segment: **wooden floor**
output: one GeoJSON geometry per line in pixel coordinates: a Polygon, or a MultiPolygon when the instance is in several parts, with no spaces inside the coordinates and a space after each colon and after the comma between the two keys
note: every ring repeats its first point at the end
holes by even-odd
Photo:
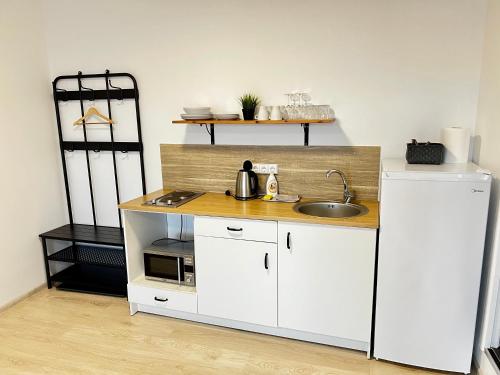
{"type": "Polygon", "coordinates": [[[132,317],[128,314],[128,305],[125,299],[65,292],[44,289],[0,313],[0,374],[73,374],[142,374],[204,374],[325,374],[348,375],[368,374],[372,375],[443,374],[366,359],[365,353],[217,327],[140,313],[132,317]]]}

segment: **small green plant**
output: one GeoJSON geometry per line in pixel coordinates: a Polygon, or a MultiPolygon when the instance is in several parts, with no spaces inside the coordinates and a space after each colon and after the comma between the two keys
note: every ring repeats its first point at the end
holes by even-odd
{"type": "Polygon", "coordinates": [[[241,105],[244,110],[255,110],[256,107],[260,104],[260,100],[257,96],[250,93],[246,93],[239,98],[239,101],[241,105]]]}

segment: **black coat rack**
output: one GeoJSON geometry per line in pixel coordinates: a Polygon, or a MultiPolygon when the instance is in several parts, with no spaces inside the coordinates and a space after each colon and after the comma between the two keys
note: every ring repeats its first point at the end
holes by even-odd
{"type": "Polygon", "coordinates": [[[107,69],[104,74],[83,74],[79,72],[75,75],[59,76],[53,82],[53,94],[55,107],[68,213],[70,223],[40,235],[42,241],[48,289],[52,287],[53,282],[61,289],[122,296],[126,296],[126,278],[125,248],[121,216],[118,208],[119,227],[98,226],[96,215],[93,182],[89,156],[89,152],[112,151],[113,172],[117,205],[121,203],[116,160],[116,152],[138,152],[140,159],[140,169],[142,184],[142,193],[146,195],[146,189],[142,137],[139,104],[139,93],[136,80],[130,73],[111,73],[107,69]],[[113,101],[134,100],[136,118],[137,142],[115,142],[112,123],[109,126],[110,141],[106,142],[88,142],[86,121],[82,122],[83,141],[66,141],[63,137],[60,109],[60,102],[79,101],[81,115],[84,116],[84,101],[107,100],[107,117],[112,120],[112,105],[113,101]],[[85,150],[87,172],[92,212],[93,225],[74,223],[66,160],[66,152],[72,152],[76,150],[85,150]],[[72,245],[48,255],[47,240],[57,240],[70,241],[72,245]],[[92,80],[105,79],[105,90],[96,90],[83,86],[82,80],[92,80]],[[51,276],[49,261],[74,263],[71,266],[51,276]],[[56,87],[58,83],[65,80],[76,81],[79,90],[70,91],[56,87]],[[112,85],[112,78],[128,78],[132,85],[129,89],[112,85]]]}

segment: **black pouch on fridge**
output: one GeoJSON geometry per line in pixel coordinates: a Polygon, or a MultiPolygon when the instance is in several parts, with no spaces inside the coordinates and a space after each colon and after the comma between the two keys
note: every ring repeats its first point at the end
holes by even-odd
{"type": "Polygon", "coordinates": [[[414,138],[411,143],[407,143],[406,159],[409,164],[442,164],[444,157],[444,145],[440,143],[430,143],[432,142],[418,143],[414,138]]]}

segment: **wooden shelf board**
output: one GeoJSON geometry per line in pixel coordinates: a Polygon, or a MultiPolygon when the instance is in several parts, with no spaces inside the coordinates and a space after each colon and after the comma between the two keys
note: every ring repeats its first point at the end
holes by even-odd
{"type": "Polygon", "coordinates": [[[313,124],[328,124],[333,123],[336,119],[305,119],[283,120],[266,120],[262,121],[256,120],[220,120],[208,119],[206,120],[175,120],[171,122],[174,124],[195,124],[199,125],[206,124],[231,125],[291,125],[295,125],[304,123],[313,124]]]}

